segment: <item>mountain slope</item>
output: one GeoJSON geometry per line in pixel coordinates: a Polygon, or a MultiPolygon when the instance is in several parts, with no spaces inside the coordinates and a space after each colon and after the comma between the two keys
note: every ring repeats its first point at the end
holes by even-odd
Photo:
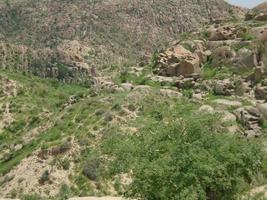
{"type": "Polygon", "coordinates": [[[266,135],[267,129],[267,61],[266,46],[267,20],[260,22],[255,20],[245,21],[235,17],[225,20],[216,20],[211,24],[201,26],[211,18],[214,19],[230,15],[232,7],[222,1],[210,0],[150,1],[132,0],[110,1],[82,0],[39,0],[0,1],[0,30],[1,34],[0,55],[0,198],[19,198],[23,200],[65,200],[72,197],[93,196],[126,196],[136,199],[243,199],[246,195],[258,193],[250,190],[267,181],[266,135]],[[180,32],[187,31],[182,37],[165,50],[155,51],[167,42],[180,36],[180,32]],[[138,63],[136,59],[149,55],[154,51],[158,52],[151,57],[149,62],[138,63]]]}
{"type": "Polygon", "coordinates": [[[114,0],[104,1],[100,0],[96,1],[78,0],[74,1],[62,0],[42,0],[38,1],[30,0],[25,0],[7,1],[1,0],[0,7],[0,38],[11,43],[22,44],[38,48],[49,47],[53,47],[67,40],[78,40],[95,50],[88,57],[88,62],[99,65],[125,62],[141,58],[152,53],[155,48],[165,44],[179,37],[180,33],[194,29],[197,29],[200,25],[213,19],[229,16],[233,7],[222,0],[174,0],[170,1],[164,0],[114,0]]]}

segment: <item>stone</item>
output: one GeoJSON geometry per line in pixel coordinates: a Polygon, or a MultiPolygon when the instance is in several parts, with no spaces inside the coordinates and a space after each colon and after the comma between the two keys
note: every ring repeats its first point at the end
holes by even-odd
{"type": "Polygon", "coordinates": [[[176,84],[177,80],[180,80],[180,77],[169,77],[161,76],[157,76],[151,75],[153,76],[148,76],[146,77],[153,81],[158,83],[163,86],[164,85],[170,85],[174,86],[176,84]]]}
{"type": "Polygon", "coordinates": [[[225,99],[217,99],[212,102],[216,104],[221,108],[224,109],[233,108],[237,108],[242,106],[242,103],[238,101],[234,101],[225,99]]]}
{"type": "Polygon", "coordinates": [[[192,87],[194,87],[196,83],[196,79],[192,78],[184,78],[176,80],[175,86],[180,89],[194,88],[192,87]]]}
{"type": "Polygon", "coordinates": [[[226,26],[220,26],[217,28],[213,27],[209,29],[209,33],[210,35],[209,40],[212,41],[217,41],[224,40],[235,39],[237,36],[237,30],[234,26],[228,25],[224,25],[226,26]]]}
{"type": "Polygon", "coordinates": [[[253,27],[251,30],[252,34],[258,39],[263,42],[267,42],[267,26],[262,26],[258,27],[253,27]]]}
{"type": "Polygon", "coordinates": [[[211,51],[207,50],[206,47],[205,42],[202,40],[185,40],[187,41],[182,41],[180,44],[187,49],[193,53],[194,53],[199,56],[200,63],[204,63],[207,62],[208,58],[211,54],[211,51]]]}
{"type": "Polygon", "coordinates": [[[192,53],[188,50],[187,50],[182,46],[178,44],[168,49],[163,53],[160,54],[157,59],[156,64],[154,71],[154,73],[163,76],[178,76],[182,75],[186,77],[196,73],[200,73],[200,60],[198,56],[196,54],[192,53]]]}
{"type": "Polygon", "coordinates": [[[263,103],[265,104],[259,104],[258,103],[257,108],[259,111],[267,121],[267,103],[263,103]]]}
{"type": "Polygon", "coordinates": [[[221,122],[226,123],[232,122],[236,122],[236,118],[237,119],[235,115],[227,111],[223,111],[222,114],[221,122]]]}
{"type": "Polygon", "coordinates": [[[249,91],[247,88],[246,84],[245,83],[242,79],[238,79],[240,80],[236,80],[234,84],[235,88],[235,95],[240,96],[246,95],[244,94],[249,91]]]}
{"type": "Polygon", "coordinates": [[[255,52],[252,50],[245,48],[241,48],[237,53],[235,59],[236,64],[233,64],[237,67],[243,69],[252,69],[259,65],[258,64],[256,52],[255,52]]]}
{"type": "Polygon", "coordinates": [[[260,60],[263,66],[267,66],[267,43],[263,43],[263,47],[261,52],[260,53],[259,58],[260,56],[260,60]]]}
{"type": "Polygon", "coordinates": [[[193,93],[192,98],[192,99],[199,100],[199,101],[203,100],[203,94],[201,93],[193,93]]]}
{"type": "Polygon", "coordinates": [[[238,120],[246,129],[244,133],[246,137],[257,137],[261,135],[262,134],[262,130],[260,126],[262,115],[258,113],[260,112],[255,110],[257,110],[257,108],[250,106],[246,106],[248,107],[244,107],[236,109],[234,112],[238,120]]]}
{"type": "Polygon", "coordinates": [[[151,86],[143,85],[139,85],[135,87],[134,90],[134,91],[138,91],[139,92],[148,94],[152,91],[152,87],[151,86]]]}
{"type": "Polygon", "coordinates": [[[222,95],[226,96],[233,95],[235,92],[235,86],[233,82],[229,79],[225,79],[223,80],[219,80],[215,82],[214,87],[213,89],[215,94],[218,95],[222,95]]]}
{"type": "Polygon", "coordinates": [[[121,86],[122,87],[124,91],[130,91],[135,87],[130,83],[122,83],[121,86]]]}
{"type": "Polygon", "coordinates": [[[198,110],[198,113],[214,113],[214,108],[212,106],[206,105],[201,106],[198,110]]]}
{"type": "Polygon", "coordinates": [[[267,100],[267,86],[257,85],[255,89],[255,98],[259,100],[267,100]]]}
{"type": "Polygon", "coordinates": [[[259,66],[257,66],[254,71],[254,72],[251,77],[251,80],[255,83],[259,82],[264,78],[265,74],[265,67],[259,66]]]}
{"type": "Polygon", "coordinates": [[[21,150],[23,148],[23,144],[18,144],[14,146],[14,150],[17,151],[21,150]]]}
{"type": "Polygon", "coordinates": [[[184,95],[179,92],[169,89],[160,89],[160,94],[166,97],[175,98],[180,98],[184,95]]]}
{"type": "Polygon", "coordinates": [[[230,46],[221,46],[223,47],[218,47],[218,48],[214,50],[211,56],[212,57],[212,61],[211,65],[214,67],[220,67],[221,64],[228,64],[233,63],[234,60],[236,56],[236,54],[234,50],[232,50],[230,46]]]}

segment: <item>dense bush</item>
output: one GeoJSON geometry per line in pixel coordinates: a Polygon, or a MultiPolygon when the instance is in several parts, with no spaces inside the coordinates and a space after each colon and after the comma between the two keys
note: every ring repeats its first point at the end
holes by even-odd
{"type": "Polygon", "coordinates": [[[43,185],[44,184],[49,181],[50,181],[50,176],[49,178],[50,174],[48,170],[45,170],[41,177],[40,176],[39,183],[43,185]]]}
{"type": "Polygon", "coordinates": [[[99,173],[100,161],[97,157],[93,157],[93,158],[88,159],[85,163],[83,167],[83,168],[82,172],[84,176],[86,176],[89,180],[96,181],[98,177],[99,173]]]}
{"type": "Polygon", "coordinates": [[[117,158],[113,164],[120,167],[122,171],[127,169],[122,166],[127,166],[129,171],[132,171],[133,181],[127,193],[130,196],[143,199],[152,200],[178,199],[189,200],[204,200],[208,199],[215,200],[219,199],[224,200],[236,199],[246,191],[250,185],[260,173],[262,168],[263,155],[261,149],[261,145],[252,140],[249,140],[225,133],[223,128],[220,128],[219,119],[215,116],[203,115],[205,116],[191,116],[183,120],[176,120],[165,125],[161,122],[145,128],[137,135],[126,138],[119,137],[118,139],[112,136],[110,140],[105,145],[110,145],[106,152],[112,152],[117,158]]]}

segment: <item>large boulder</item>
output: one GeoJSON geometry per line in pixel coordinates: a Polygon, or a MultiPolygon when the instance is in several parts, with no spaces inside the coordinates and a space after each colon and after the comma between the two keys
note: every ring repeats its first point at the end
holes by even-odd
{"type": "Polygon", "coordinates": [[[227,40],[236,39],[237,37],[237,33],[238,31],[236,27],[229,25],[224,25],[226,26],[212,27],[208,30],[209,32],[210,37],[209,38],[210,41],[216,41],[227,40]]]}
{"type": "Polygon", "coordinates": [[[255,98],[259,100],[267,100],[267,86],[259,85],[255,88],[255,98]]]}
{"type": "Polygon", "coordinates": [[[186,77],[189,76],[200,73],[200,61],[199,56],[195,54],[186,49],[182,46],[178,44],[168,49],[164,52],[159,55],[157,59],[155,67],[154,72],[155,73],[162,76],[179,76],[181,75],[186,77]]]}
{"type": "Polygon", "coordinates": [[[185,40],[187,41],[182,41],[180,44],[188,50],[197,55],[198,55],[199,58],[201,63],[203,63],[207,62],[208,58],[211,54],[211,51],[207,50],[206,46],[205,41],[201,40],[185,40]]]}
{"type": "Polygon", "coordinates": [[[250,49],[246,48],[242,48],[238,50],[235,59],[235,63],[234,65],[239,68],[244,69],[252,69],[258,66],[258,62],[256,52],[250,49]]]}
{"type": "Polygon", "coordinates": [[[246,81],[244,80],[243,79],[234,77],[234,78],[229,79],[217,80],[213,82],[213,90],[214,94],[218,95],[229,96],[235,95],[240,96],[242,96],[250,91],[251,89],[246,81]]]}
{"type": "Polygon", "coordinates": [[[219,108],[225,110],[223,109],[234,108],[238,108],[242,106],[242,103],[238,101],[223,99],[217,99],[212,102],[219,108]]]}
{"type": "Polygon", "coordinates": [[[263,103],[265,104],[258,104],[257,107],[260,113],[263,115],[264,119],[267,119],[267,103],[263,103]]]}
{"type": "Polygon", "coordinates": [[[267,68],[265,66],[261,65],[256,67],[255,66],[254,72],[250,75],[247,77],[247,81],[248,80],[252,81],[252,83],[258,83],[263,80],[267,77],[267,68]]]}
{"type": "Polygon", "coordinates": [[[262,61],[262,65],[263,65],[267,66],[267,42],[263,43],[261,43],[259,47],[259,57],[261,63],[262,61]]]}
{"type": "Polygon", "coordinates": [[[267,100],[267,80],[264,79],[264,80],[257,84],[254,90],[255,94],[255,98],[259,100],[267,100]]]}
{"type": "Polygon", "coordinates": [[[219,67],[222,65],[227,65],[241,69],[249,70],[259,65],[256,51],[252,49],[244,48],[239,49],[237,52],[230,46],[221,46],[214,50],[211,56],[212,60],[212,63],[211,63],[213,67],[219,67]]]}
{"type": "Polygon", "coordinates": [[[221,64],[229,64],[234,62],[236,56],[236,52],[233,50],[232,50],[230,46],[221,46],[223,47],[218,47],[218,48],[214,50],[211,57],[212,57],[212,66],[215,67],[220,67],[221,64]]]}
{"type": "Polygon", "coordinates": [[[251,33],[258,39],[263,42],[267,42],[267,26],[262,26],[258,27],[254,27],[251,29],[251,33]]]}
{"type": "Polygon", "coordinates": [[[223,80],[219,80],[215,81],[213,90],[216,95],[220,95],[229,96],[234,94],[235,92],[235,85],[233,81],[229,79],[225,79],[223,80]]]}
{"type": "Polygon", "coordinates": [[[255,107],[251,106],[246,106],[248,107],[244,107],[236,109],[234,112],[238,120],[246,129],[244,132],[245,135],[249,137],[257,137],[262,134],[262,130],[260,126],[262,118],[262,115],[260,111],[255,107]]]}

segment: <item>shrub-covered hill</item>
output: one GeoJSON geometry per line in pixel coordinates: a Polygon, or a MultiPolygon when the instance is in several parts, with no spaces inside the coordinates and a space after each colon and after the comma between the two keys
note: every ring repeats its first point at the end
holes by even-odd
{"type": "Polygon", "coordinates": [[[155,48],[165,44],[175,39],[183,32],[198,28],[202,24],[208,22],[212,19],[229,16],[233,8],[223,0],[176,0],[172,1],[156,0],[118,0],[114,1],[92,0],[42,0],[38,1],[32,0],[0,0],[0,39],[11,43],[20,44],[38,48],[53,47],[64,42],[64,40],[77,40],[90,47],[95,51],[88,58],[89,62],[98,66],[115,64],[131,61],[132,62],[139,58],[150,55],[155,48]]]}
{"type": "MultiPolygon", "coordinates": [[[[142,1],[137,3],[125,1],[21,1],[2,1],[1,8],[5,14],[1,13],[4,39],[0,45],[0,198],[18,198],[24,200],[50,199],[57,200],[88,196],[122,196],[140,200],[174,199],[181,200],[212,200],[263,199],[267,196],[266,187],[267,169],[266,146],[267,92],[266,23],[264,10],[248,13],[247,21],[233,17],[227,20],[217,20],[195,32],[184,33],[179,40],[166,49],[156,52],[149,63],[129,65],[110,65],[97,70],[88,62],[95,47],[88,46],[87,29],[85,28],[84,38],[71,32],[62,32],[61,27],[78,27],[70,30],[81,30],[75,15],[89,21],[85,26],[94,22],[96,27],[111,27],[110,15],[115,16],[120,20],[133,20],[130,16],[143,17],[151,11],[147,9],[161,3],[157,1],[142,1]],[[95,16],[82,11],[81,6],[93,8],[95,16]],[[54,32],[50,35],[43,31],[50,27],[54,32]],[[145,5],[136,12],[132,6],[145,5]],[[108,5],[110,9],[103,11],[101,5],[108,5]],[[37,25],[34,30],[27,22],[37,25]]],[[[188,1],[178,7],[165,4],[156,9],[160,19],[164,19],[164,8],[194,10],[200,7],[194,7],[199,1],[188,1]]],[[[127,46],[115,45],[112,30],[109,38],[113,41],[111,47],[120,49],[127,56],[132,50],[133,45],[127,46]]],[[[98,41],[95,34],[89,42],[95,42],[105,49],[108,39],[103,36],[98,41]]],[[[214,5],[220,6],[213,10],[223,9],[219,1],[201,1],[208,3],[204,7],[208,10],[214,5]]],[[[166,37],[160,35],[156,36],[168,40],[173,37],[166,32],[166,37]]],[[[161,44],[148,41],[144,45],[152,46],[161,44]]],[[[155,24],[165,25],[157,17],[155,24]]],[[[209,15],[203,11],[199,16],[209,15]]],[[[138,21],[143,29],[146,25],[138,21]]],[[[181,1],[171,1],[174,5],[181,1]]],[[[151,34],[150,29],[143,32],[151,34]]],[[[118,50],[113,52],[123,55],[118,50]]]]}
{"type": "Polygon", "coordinates": [[[219,199],[236,199],[248,192],[259,183],[264,183],[266,170],[262,144],[266,139],[248,139],[240,134],[233,134],[232,128],[244,129],[243,125],[233,118],[231,112],[235,106],[226,108],[217,107],[214,102],[222,97],[210,94],[202,103],[195,100],[189,90],[183,90],[183,94],[176,91],[171,87],[165,88],[156,83],[137,76],[126,77],[129,80],[133,80],[137,85],[132,86],[126,83],[118,83],[125,89],[117,91],[66,84],[50,79],[43,79],[8,71],[1,71],[1,90],[0,175],[0,197],[6,197],[28,199],[67,199],[74,196],[119,196],[124,194],[130,197],[145,199],[192,199],[196,197],[203,199],[214,196],[219,199]],[[213,106],[219,111],[210,112],[213,106]]]}

